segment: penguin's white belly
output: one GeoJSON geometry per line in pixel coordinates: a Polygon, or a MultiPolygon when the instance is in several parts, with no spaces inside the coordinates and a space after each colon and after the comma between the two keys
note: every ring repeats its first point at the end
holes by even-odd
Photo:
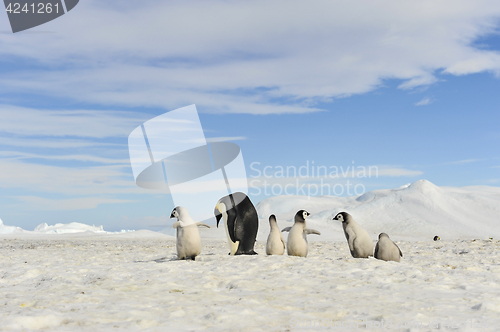
{"type": "Polygon", "coordinates": [[[306,257],[308,253],[308,245],[306,237],[302,228],[296,227],[292,227],[288,236],[287,245],[287,252],[289,256],[295,256],[306,257]]]}
{"type": "Polygon", "coordinates": [[[201,240],[197,226],[198,225],[191,225],[184,227],[177,227],[177,243],[176,245],[178,257],[179,259],[183,259],[187,257],[198,256],[201,250],[201,240]]]}
{"type": "MultiPolygon", "coordinates": [[[[228,218],[226,213],[225,212],[223,217],[224,221],[224,224],[228,241],[230,249],[230,255],[235,255],[236,252],[239,246],[239,241],[233,242],[231,239],[228,229],[227,220],[228,218]]],[[[236,224],[236,219],[235,222],[236,224]]]]}
{"type": "Polygon", "coordinates": [[[283,255],[284,253],[284,245],[282,241],[281,232],[277,229],[272,229],[268,237],[266,247],[266,254],[269,255],[283,255]]]}

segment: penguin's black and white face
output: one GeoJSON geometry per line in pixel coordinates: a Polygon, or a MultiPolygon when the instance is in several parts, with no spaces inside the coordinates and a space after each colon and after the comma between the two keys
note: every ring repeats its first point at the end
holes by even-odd
{"type": "Polygon", "coordinates": [[[347,218],[344,218],[344,213],[342,212],[340,213],[338,213],[333,219],[333,220],[337,220],[341,222],[345,222],[347,218]]]}
{"type": "Polygon", "coordinates": [[[301,222],[305,222],[306,218],[311,214],[305,210],[301,210],[297,212],[295,216],[295,221],[301,222]]]}
{"type": "Polygon", "coordinates": [[[170,218],[179,218],[179,212],[178,214],[177,208],[174,208],[171,214],[170,218]]]}
{"type": "Polygon", "coordinates": [[[223,216],[223,215],[221,214],[226,212],[226,207],[224,203],[220,201],[219,201],[216,206],[214,210],[214,214],[216,218],[216,223],[218,228],[218,226],[220,221],[223,216]]]}

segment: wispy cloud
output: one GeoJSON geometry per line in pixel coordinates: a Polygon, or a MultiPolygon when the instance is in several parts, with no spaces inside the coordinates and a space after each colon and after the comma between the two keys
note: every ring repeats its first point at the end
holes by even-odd
{"type": "Polygon", "coordinates": [[[102,204],[125,203],[129,203],[134,201],[128,200],[111,198],[95,197],[83,197],[64,199],[51,199],[34,196],[16,196],[15,199],[28,204],[26,206],[31,210],[54,211],[83,210],[96,208],[97,206],[102,204]]]}
{"type": "Polygon", "coordinates": [[[0,132],[20,136],[33,136],[62,137],[66,136],[73,137],[101,138],[118,136],[125,137],[136,127],[149,117],[145,114],[129,112],[93,110],[76,110],[60,111],[28,108],[4,104],[0,106],[0,112],[2,115],[2,121],[0,121],[0,132]]]}
{"type": "Polygon", "coordinates": [[[379,171],[379,176],[396,177],[405,177],[403,176],[409,177],[413,177],[418,176],[423,174],[423,172],[418,170],[414,170],[399,168],[380,168],[379,171]]]}
{"type": "Polygon", "coordinates": [[[128,166],[130,165],[130,159],[116,159],[106,158],[90,155],[45,155],[30,153],[21,152],[5,151],[0,151],[0,157],[4,157],[14,159],[33,159],[54,160],[77,161],[86,162],[90,162],[102,164],[110,164],[128,166]]]}
{"type": "MultiPolygon", "coordinates": [[[[57,38],[52,34],[15,38],[7,34],[0,35],[0,55],[5,59],[19,59],[33,63],[29,70],[2,73],[0,88],[14,103],[17,92],[38,94],[103,105],[146,106],[174,109],[196,101],[202,111],[217,113],[250,113],[255,114],[320,112],[314,105],[318,101],[368,92],[379,87],[386,78],[403,80],[399,88],[409,89],[434,83],[441,72],[457,75],[500,70],[500,53],[478,47],[472,41],[495,30],[500,14],[500,2],[492,0],[448,0],[423,4],[410,2],[390,1],[382,3],[366,1],[360,6],[353,2],[318,2],[258,1],[231,3],[220,0],[191,3],[146,1],[124,6],[122,1],[106,1],[88,0],[72,13],[72,20],[55,20],[49,24],[57,32],[57,38]],[[191,24],[184,24],[187,16],[191,24]],[[30,38],[28,47],[25,38],[30,38]]],[[[100,130],[95,130],[100,135],[106,135],[100,130]]]]}
{"type": "Polygon", "coordinates": [[[214,137],[208,138],[205,140],[209,143],[223,142],[232,141],[242,140],[246,140],[248,138],[241,136],[236,136],[234,137],[214,137]]]}
{"type": "Polygon", "coordinates": [[[92,147],[102,147],[107,148],[125,146],[125,144],[123,144],[104,142],[101,140],[97,141],[89,139],[72,139],[65,137],[53,138],[44,136],[42,140],[40,137],[10,137],[0,136],[0,146],[6,146],[20,148],[32,148],[55,149],[83,148],[92,147]]]}
{"type": "Polygon", "coordinates": [[[465,164],[479,162],[485,160],[483,159],[478,159],[470,158],[472,159],[467,159],[455,161],[449,162],[446,164],[465,164]]]}
{"type": "Polygon", "coordinates": [[[423,106],[428,105],[434,102],[435,101],[429,98],[425,98],[414,104],[416,106],[423,106]]]}
{"type": "Polygon", "coordinates": [[[349,166],[335,166],[331,167],[315,166],[308,167],[304,166],[292,167],[277,167],[263,170],[267,166],[262,166],[263,171],[257,170],[257,167],[252,168],[253,172],[249,174],[249,182],[255,181],[254,183],[265,181],[278,184],[297,183],[306,183],[323,181],[335,183],[344,179],[363,179],[383,177],[414,177],[424,174],[419,170],[412,170],[399,167],[383,166],[371,165],[373,166],[357,166],[353,167],[349,166]]]}
{"type": "Polygon", "coordinates": [[[46,194],[53,193],[76,196],[113,194],[143,194],[149,192],[136,186],[131,173],[130,166],[118,166],[114,165],[108,166],[82,167],[66,167],[29,163],[21,160],[9,159],[0,159],[0,187],[5,188],[18,188],[33,192],[38,192],[46,194]]]}

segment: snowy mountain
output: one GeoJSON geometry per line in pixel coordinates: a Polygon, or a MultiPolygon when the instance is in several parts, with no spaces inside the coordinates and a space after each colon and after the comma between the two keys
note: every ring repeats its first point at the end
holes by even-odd
{"type": "Polygon", "coordinates": [[[38,234],[63,234],[84,233],[86,232],[92,234],[120,234],[134,231],[130,230],[123,230],[119,232],[112,232],[104,231],[103,226],[88,225],[80,223],[74,222],[66,224],[61,223],[57,223],[54,225],[48,225],[47,223],[43,223],[39,225],[32,231],[28,231],[23,229],[19,227],[11,226],[5,226],[0,218],[0,234],[6,234],[19,233],[35,235],[38,234]]]}
{"type": "Polygon", "coordinates": [[[49,226],[47,223],[43,223],[37,226],[34,230],[35,233],[52,234],[72,233],[76,233],[90,231],[96,233],[107,233],[103,228],[103,226],[96,226],[92,225],[92,226],[80,223],[73,222],[68,224],[57,223],[49,226]]]}
{"type": "Polygon", "coordinates": [[[8,226],[4,225],[2,220],[0,218],[0,234],[6,234],[17,233],[21,233],[25,231],[22,228],[13,226],[8,226]]]}
{"type": "Polygon", "coordinates": [[[290,226],[294,215],[299,209],[305,209],[311,213],[307,226],[322,231],[321,237],[308,237],[312,240],[344,239],[341,223],[331,220],[337,213],[343,211],[347,212],[372,235],[373,240],[377,239],[379,233],[386,232],[394,239],[413,239],[426,240],[438,235],[443,239],[468,238],[500,238],[500,188],[487,186],[455,187],[439,187],[426,180],[420,180],[396,189],[375,190],[356,197],[342,197],[324,196],[320,197],[288,196],[271,197],[257,204],[257,208],[262,226],[266,227],[269,215],[275,213],[280,227],[290,226]]]}
{"type": "MultiPolygon", "coordinates": [[[[381,232],[387,233],[395,240],[428,240],[437,235],[446,240],[461,238],[493,238],[500,239],[500,188],[488,186],[452,187],[439,187],[426,180],[421,180],[398,188],[371,191],[359,196],[344,197],[328,196],[315,197],[299,196],[278,196],[265,199],[256,205],[260,220],[257,240],[265,241],[269,233],[268,217],[272,214],[276,214],[279,228],[291,226],[296,212],[302,208],[312,213],[307,223],[308,227],[321,231],[321,236],[309,236],[310,241],[345,240],[341,224],[331,219],[339,212],[344,211],[350,213],[358,223],[364,227],[375,241],[381,232]]],[[[30,232],[14,226],[5,226],[0,219],[0,234],[19,233],[44,234],[54,234],[88,232],[107,234],[115,233],[104,231],[102,226],[93,226],[77,223],[48,225],[44,223],[36,227],[34,231],[30,232]]],[[[203,238],[226,239],[224,227],[214,228],[199,230],[203,238]]],[[[170,236],[175,235],[175,230],[169,227],[161,232],[170,236]]]]}

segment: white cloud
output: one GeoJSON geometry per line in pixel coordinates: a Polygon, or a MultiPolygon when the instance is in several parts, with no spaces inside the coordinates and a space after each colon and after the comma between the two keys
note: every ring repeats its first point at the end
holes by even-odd
{"type": "Polygon", "coordinates": [[[267,183],[284,185],[294,183],[298,184],[314,182],[340,183],[345,179],[356,179],[362,181],[370,178],[389,177],[412,177],[422,175],[423,171],[413,170],[397,167],[369,165],[371,166],[356,166],[352,167],[334,166],[327,167],[321,166],[311,166],[289,167],[279,167],[261,166],[262,170],[253,166],[249,179],[249,183],[253,182],[257,187],[259,183],[267,183]]]}
{"type": "Polygon", "coordinates": [[[397,177],[403,176],[412,177],[418,176],[423,174],[423,172],[418,170],[412,170],[400,168],[379,168],[378,175],[378,176],[397,177]]]}
{"type": "Polygon", "coordinates": [[[87,162],[91,162],[103,164],[110,164],[128,166],[130,165],[130,159],[114,159],[95,156],[89,155],[43,155],[31,153],[18,152],[8,151],[0,151],[0,157],[3,157],[15,159],[34,159],[57,160],[65,160],[87,162]]]}
{"type": "Polygon", "coordinates": [[[134,202],[130,200],[98,197],[84,197],[64,199],[50,199],[33,196],[16,196],[15,199],[27,204],[30,210],[57,211],[80,210],[97,208],[96,207],[101,204],[126,203],[134,202]]]}
{"type": "Polygon", "coordinates": [[[418,102],[413,105],[418,106],[423,106],[428,105],[434,102],[433,101],[433,100],[429,98],[426,97],[424,98],[418,102]]]}
{"type": "Polygon", "coordinates": [[[155,192],[151,190],[145,190],[136,186],[131,173],[130,166],[118,166],[114,165],[110,166],[86,167],[65,167],[28,163],[23,161],[12,159],[0,159],[0,187],[7,188],[20,188],[30,191],[47,193],[54,193],[70,195],[81,195],[126,194],[141,194],[155,192]]]}
{"type": "Polygon", "coordinates": [[[28,148],[61,149],[76,148],[99,147],[107,147],[105,148],[120,146],[120,145],[125,146],[122,144],[109,143],[98,141],[94,141],[87,139],[69,139],[65,137],[60,137],[56,139],[45,137],[42,140],[38,137],[34,138],[28,137],[0,137],[0,145],[21,148],[28,148]]]}
{"type": "Polygon", "coordinates": [[[478,162],[483,160],[485,159],[475,159],[471,158],[473,159],[468,159],[456,161],[450,162],[447,164],[464,164],[478,162]]]}
{"type": "Polygon", "coordinates": [[[23,92],[64,97],[81,102],[109,105],[148,106],[172,109],[195,102],[201,111],[224,113],[300,113],[318,111],[313,104],[321,100],[364,93],[380,86],[384,79],[400,79],[402,90],[434,83],[440,73],[462,75],[486,71],[498,73],[500,69],[500,53],[474,46],[474,40],[496,30],[500,14],[500,2],[493,0],[455,0],[406,2],[398,1],[329,1],[315,2],[265,1],[233,2],[221,1],[169,2],[147,1],[124,5],[122,1],[106,1],[88,0],[79,4],[67,19],[54,20],[42,27],[58,32],[53,34],[0,35],[0,55],[4,58],[25,60],[34,64],[29,70],[3,73],[0,79],[0,87],[5,94],[23,92]]]}
{"type": "MultiPolygon", "coordinates": [[[[64,136],[70,136],[96,138],[100,138],[121,136],[125,137],[129,135],[132,130],[143,122],[147,115],[138,113],[113,111],[87,110],[56,111],[52,110],[37,109],[7,105],[0,105],[0,114],[2,114],[2,121],[0,121],[0,132],[22,136],[49,136],[53,137],[64,136]]],[[[10,138],[11,141],[16,138],[10,138]]]]}
{"type": "Polygon", "coordinates": [[[216,137],[206,138],[206,141],[209,143],[225,142],[230,141],[242,140],[246,140],[248,138],[241,136],[236,136],[234,137],[216,137]]]}

